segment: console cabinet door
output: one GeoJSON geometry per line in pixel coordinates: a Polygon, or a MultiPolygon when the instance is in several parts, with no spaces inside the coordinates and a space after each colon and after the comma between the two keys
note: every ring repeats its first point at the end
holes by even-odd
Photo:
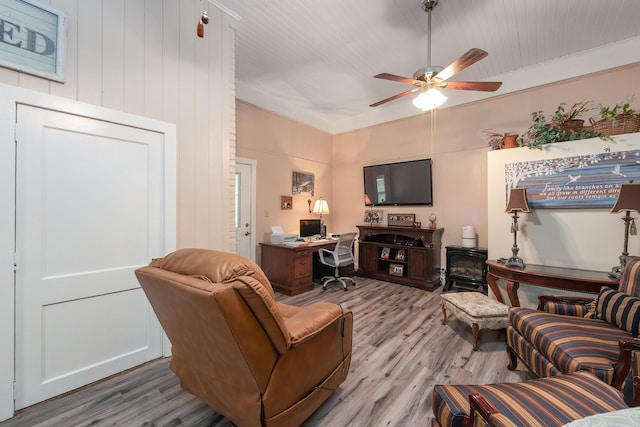
{"type": "Polygon", "coordinates": [[[430,272],[428,275],[428,268],[427,251],[422,249],[412,248],[414,249],[409,249],[407,259],[408,264],[407,269],[407,276],[409,279],[420,280],[430,279],[430,272]]]}
{"type": "Polygon", "coordinates": [[[359,255],[359,269],[366,273],[372,273],[376,272],[376,268],[378,259],[378,245],[374,245],[361,242],[359,248],[360,246],[359,255]]]}

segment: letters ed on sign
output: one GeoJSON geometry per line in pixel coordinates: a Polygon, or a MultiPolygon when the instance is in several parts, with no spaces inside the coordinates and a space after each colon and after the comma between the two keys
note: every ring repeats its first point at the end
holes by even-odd
{"type": "Polygon", "coordinates": [[[0,66],[61,82],[65,82],[66,42],[66,30],[67,26],[65,13],[48,5],[39,3],[33,0],[0,0],[0,66]]]}

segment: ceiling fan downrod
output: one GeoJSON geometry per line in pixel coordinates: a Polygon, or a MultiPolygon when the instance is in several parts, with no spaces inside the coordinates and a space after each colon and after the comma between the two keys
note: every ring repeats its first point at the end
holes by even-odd
{"type": "Polygon", "coordinates": [[[428,15],[428,37],[427,60],[427,68],[431,67],[431,13],[434,7],[438,4],[438,0],[422,0],[421,5],[423,9],[428,15]]]}

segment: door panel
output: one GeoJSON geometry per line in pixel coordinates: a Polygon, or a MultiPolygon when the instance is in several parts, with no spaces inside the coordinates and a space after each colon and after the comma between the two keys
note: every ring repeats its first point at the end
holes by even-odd
{"type": "Polygon", "coordinates": [[[255,172],[255,162],[248,160],[244,161],[239,159],[236,164],[236,205],[235,209],[236,217],[236,253],[240,255],[255,261],[255,238],[254,233],[255,229],[252,218],[255,216],[253,205],[255,202],[254,198],[255,172]]]}
{"type": "Polygon", "coordinates": [[[163,252],[163,135],[152,131],[21,105],[17,113],[16,218],[16,410],[97,380],[162,355],[162,332],[132,271],[163,252]]]}

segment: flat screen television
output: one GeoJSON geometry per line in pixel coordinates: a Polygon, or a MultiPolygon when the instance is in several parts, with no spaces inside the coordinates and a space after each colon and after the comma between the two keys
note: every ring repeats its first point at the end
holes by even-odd
{"type": "Polygon", "coordinates": [[[431,159],[417,160],[367,166],[363,166],[365,201],[366,206],[433,205],[432,192],[432,170],[431,159]]]}
{"type": "Polygon", "coordinates": [[[318,235],[321,235],[321,223],[320,219],[300,219],[300,229],[299,227],[300,238],[311,237],[318,235]]]}

